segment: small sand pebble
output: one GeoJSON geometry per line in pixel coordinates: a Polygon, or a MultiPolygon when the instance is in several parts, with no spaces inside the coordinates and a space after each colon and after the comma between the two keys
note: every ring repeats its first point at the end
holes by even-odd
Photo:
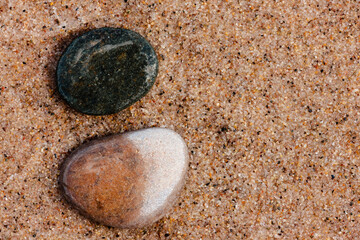
{"type": "Polygon", "coordinates": [[[67,158],[62,167],[60,178],[61,187],[67,200],[84,215],[104,225],[122,228],[128,228],[143,227],[156,221],[167,213],[175,201],[177,196],[183,185],[188,166],[188,152],[186,144],[180,135],[171,130],[163,128],[150,128],[107,137],[89,142],[80,147],[67,158]]]}
{"type": "Polygon", "coordinates": [[[57,72],[57,80],[59,92],[70,105],[79,112],[92,115],[101,115],[112,114],[128,107],[143,97],[150,89],[153,85],[158,71],[158,62],[156,54],[149,42],[139,34],[130,30],[118,28],[100,28],[88,32],[75,39],[69,46],[61,58],[58,65],[57,72]]]}

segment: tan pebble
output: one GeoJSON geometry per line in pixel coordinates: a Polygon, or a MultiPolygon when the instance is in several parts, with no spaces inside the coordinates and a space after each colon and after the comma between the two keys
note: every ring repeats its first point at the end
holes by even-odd
{"type": "Polygon", "coordinates": [[[171,130],[160,128],[151,128],[108,137],[92,141],[82,146],[67,158],[62,167],[60,178],[60,184],[66,198],[71,203],[83,214],[96,221],[105,225],[122,228],[141,227],[152,223],[166,214],[173,204],[183,184],[188,165],[188,151],[184,140],[176,133],[171,130]]]}

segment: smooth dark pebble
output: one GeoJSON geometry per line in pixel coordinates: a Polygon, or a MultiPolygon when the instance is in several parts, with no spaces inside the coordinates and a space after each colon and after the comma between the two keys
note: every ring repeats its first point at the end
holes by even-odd
{"type": "Polygon", "coordinates": [[[86,114],[95,115],[104,115],[116,113],[128,107],[142,98],[150,89],[154,83],[158,72],[158,62],[155,51],[147,40],[139,34],[130,30],[118,28],[100,28],[88,32],[77,38],[71,43],[62,56],[58,64],[57,71],[57,82],[59,91],[69,105],[78,111],[86,114]]]}

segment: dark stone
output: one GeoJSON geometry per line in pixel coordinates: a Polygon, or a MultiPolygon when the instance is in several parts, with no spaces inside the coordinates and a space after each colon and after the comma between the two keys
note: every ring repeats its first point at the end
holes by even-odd
{"type": "Polygon", "coordinates": [[[117,28],[100,28],[88,32],[77,38],[71,43],[62,56],[59,62],[57,70],[57,81],[59,91],[68,103],[71,106],[78,111],[86,114],[95,115],[101,115],[112,114],[128,107],[143,97],[150,89],[154,83],[158,70],[158,61],[154,50],[147,40],[137,33],[130,30],[117,28]]]}

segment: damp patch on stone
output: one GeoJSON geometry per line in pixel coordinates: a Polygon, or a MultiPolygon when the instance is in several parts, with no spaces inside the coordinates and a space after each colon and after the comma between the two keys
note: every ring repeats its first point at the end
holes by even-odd
{"type": "Polygon", "coordinates": [[[169,212],[177,197],[183,185],[188,167],[188,160],[189,156],[187,146],[180,135],[171,130],[162,128],[150,128],[107,137],[89,142],[80,147],[65,160],[61,170],[59,182],[66,199],[84,215],[95,221],[108,226],[123,228],[133,228],[146,226],[156,221],[169,212]]]}
{"type": "Polygon", "coordinates": [[[60,59],[57,68],[57,84],[60,93],[70,106],[82,113],[92,115],[104,115],[116,113],[128,107],[142,98],[148,92],[155,82],[158,70],[158,62],[156,54],[149,42],[139,34],[130,30],[118,28],[100,28],[88,32],[75,39],[68,47],[60,59]]]}

